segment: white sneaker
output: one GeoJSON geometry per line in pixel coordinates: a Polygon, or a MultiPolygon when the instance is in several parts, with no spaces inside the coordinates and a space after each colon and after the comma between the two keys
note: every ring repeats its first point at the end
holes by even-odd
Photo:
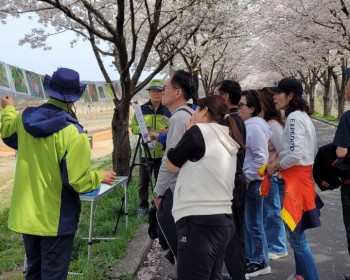
{"type": "Polygon", "coordinates": [[[268,256],[270,260],[275,260],[286,257],[288,256],[288,252],[280,254],[270,253],[269,251],[268,256]]]}

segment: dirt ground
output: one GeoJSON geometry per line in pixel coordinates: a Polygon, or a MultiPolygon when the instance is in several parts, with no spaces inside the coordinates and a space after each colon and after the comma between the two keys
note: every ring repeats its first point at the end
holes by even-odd
{"type": "MultiPolygon", "coordinates": [[[[92,159],[100,158],[111,153],[113,149],[112,134],[110,125],[112,117],[112,113],[103,116],[91,118],[81,118],[81,122],[84,127],[93,138],[93,148],[91,154],[92,159]]],[[[0,211],[5,208],[9,206],[9,201],[11,196],[16,163],[15,150],[8,148],[0,139],[0,211]]]]}

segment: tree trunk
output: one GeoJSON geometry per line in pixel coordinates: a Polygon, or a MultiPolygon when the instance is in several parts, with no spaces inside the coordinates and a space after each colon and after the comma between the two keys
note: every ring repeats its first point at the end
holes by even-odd
{"type": "Polygon", "coordinates": [[[125,97],[121,100],[114,99],[115,106],[115,110],[113,116],[112,125],[113,151],[112,155],[113,165],[113,170],[120,176],[127,176],[129,175],[131,152],[129,137],[129,124],[130,102],[130,98],[125,97]]]}
{"type": "Polygon", "coordinates": [[[324,116],[328,116],[331,115],[332,101],[331,103],[330,89],[329,84],[324,87],[323,103],[324,105],[324,110],[323,114],[324,116]]]}
{"type": "Polygon", "coordinates": [[[309,101],[310,108],[311,112],[315,112],[315,95],[316,87],[315,83],[311,83],[313,84],[310,84],[309,101]]]}
{"type": "Polygon", "coordinates": [[[331,79],[330,70],[328,69],[329,70],[325,73],[324,74],[324,91],[323,98],[324,112],[324,116],[328,116],[331,115],[332,104],[331,95],[331,79]]]}
{"type": "Polygon", "coordinates": [[[344,95],[338,95],[337,102],[338,102],[337,107],[338,111],[338,115],[337,116],[339,120],[342,115],[343,115],[345,106],[345,100],[344,95]]]}
{"type": "Polygon", "coordinates": [[[197,101],[199,98],[198,90],[199,88],[199,72],[198,70],[194,70],[192,73],[192,78],[194,82],[195,91],[194,94],[193,94],[197,101]]]}

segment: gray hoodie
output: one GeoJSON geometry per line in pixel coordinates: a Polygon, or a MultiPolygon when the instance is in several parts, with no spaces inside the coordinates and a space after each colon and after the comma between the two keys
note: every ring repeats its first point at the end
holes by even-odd
{"type": "Polygon", "coordinates": [[[272,135],[272,133],[268,124],[265,120],[259,117],[253,117],[245,121],[246,129],[247,133],[246,140],[246,152],[243,167],[243,172],[248,183],[255,180],[262,179],[258,174],[258,170],[262,164],[267,164],[269,156],[268,147],[268,142],[272,135]]]}

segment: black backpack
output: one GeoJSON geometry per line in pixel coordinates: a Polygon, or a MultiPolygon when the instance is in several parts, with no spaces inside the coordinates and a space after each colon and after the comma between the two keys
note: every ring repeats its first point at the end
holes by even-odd
{"type": "Polygon", "coordinates": [[[336,155],[336,146],[331,143],[323,146],[319,148],[317,153],[315,159],[313,167],[313,177],[317,185],[321,191],[333,190],[341,186],[350,183],[343,183],[346,181],[344,179],[350,178],[350,164],[349,164],[346,156],[344,159],[338,159],[336,155]]]}

